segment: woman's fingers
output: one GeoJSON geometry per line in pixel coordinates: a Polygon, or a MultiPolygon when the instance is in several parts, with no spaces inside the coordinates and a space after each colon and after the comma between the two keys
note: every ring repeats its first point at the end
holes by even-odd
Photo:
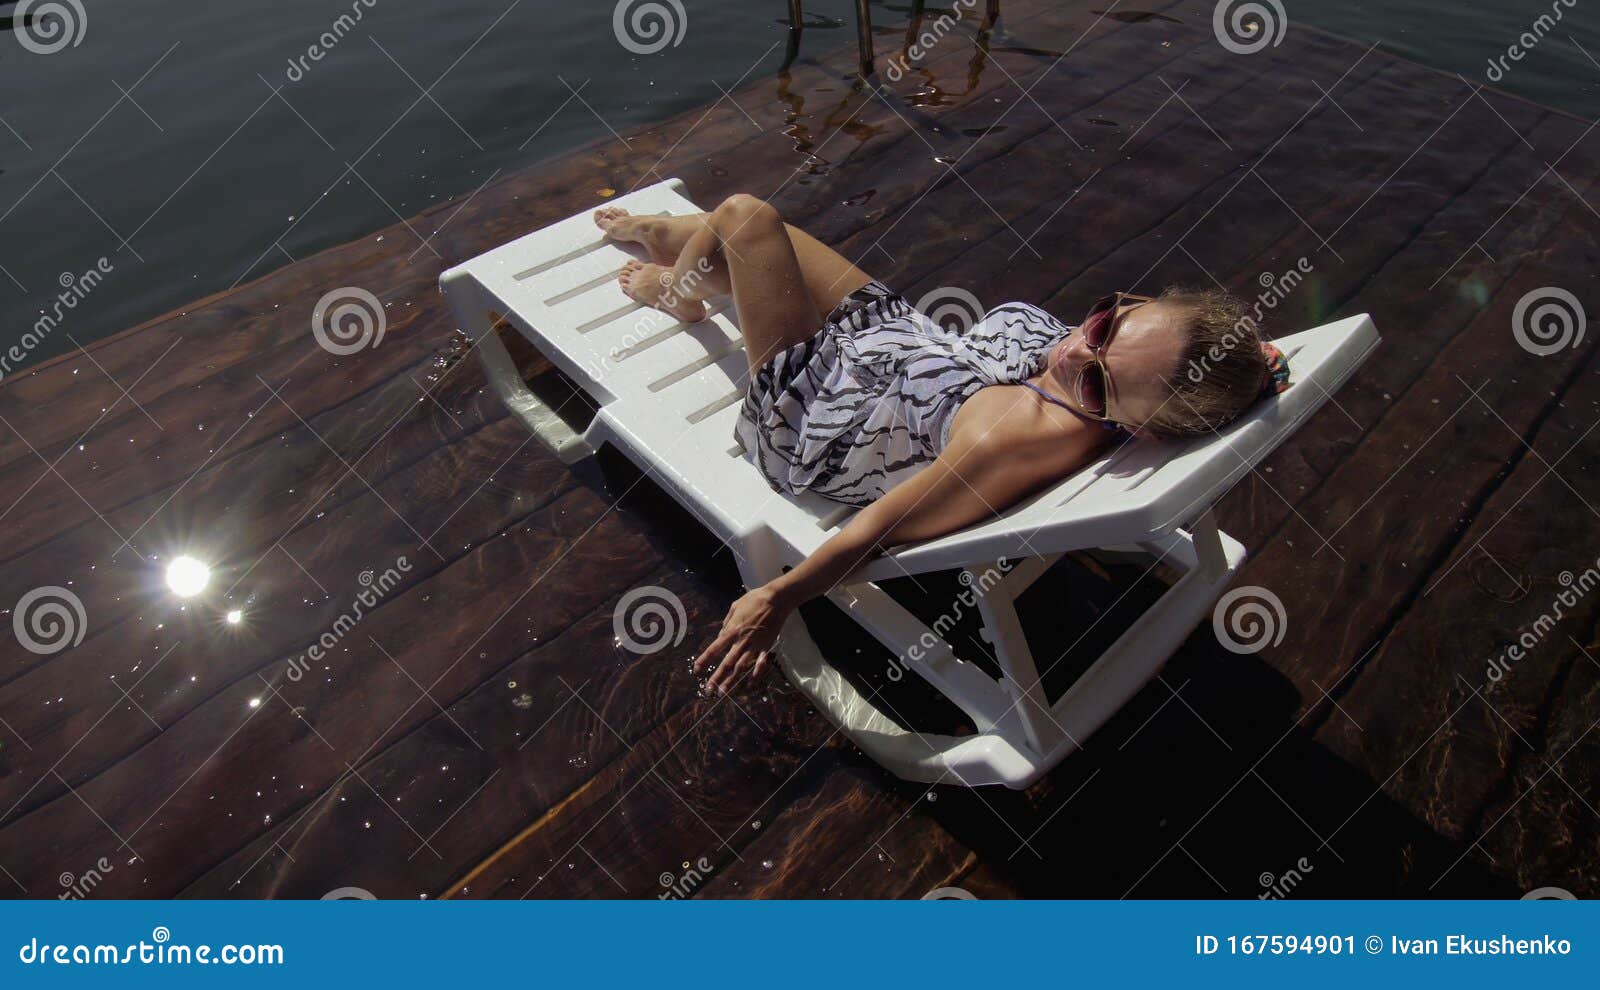
{"type": "Polygon", "coordinates": [[[730,651],[708,680],[706,687],[724,695],[737,678],[747,659],[747,652],[742,645],[730,651]]]}
{"type": "Polygon", "coordinates": [[[755,683],[766,670],[770,656],[770,651],[761,651],[753,654],[747,648],[729,654],[716,669],[706,683],[707,690],[725,694],[741,680],[748,684],[755,683]]]}
{"type": "Polygon", "coordinates": [[[732,642],[732,637],[724,632],[717,637],[696,659],[691,667],[695,674],[701,673],[706,667],[710,665],[721,655],[725,653],[732,642]]]}

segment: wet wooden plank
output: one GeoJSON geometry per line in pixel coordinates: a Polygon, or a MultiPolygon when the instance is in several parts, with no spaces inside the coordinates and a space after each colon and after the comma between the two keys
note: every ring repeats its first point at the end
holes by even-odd
{"type": "MultiPolygon", "coordinates": [[[[1470,519],[1452,548],[1435,566],[1420,574],[1403,611],[1339,698],[1340,712],[1329,714],[1317,736],[1324,745],[1374,775],[1441,833],[1471,842],[1485,807],[1507,786],[1509,775],[1525,776],[1541,755],[1552,760],[1566,748],[1545,737],[1552,710],[1567,703],[1589,665],[1580,648],[1600,613],[1600,560],[1592,537],[1600,526],[1600,444],[1593,441],[1594,410],[1600,399],[1600,364],[1576,348],[1568,357],[1484,353],[1482,365],[1458,387],[1478,391],[1456,417],[1463,431],[1496,437],[1514,445],[1478,507],[1462,473],[1427,475],[1431,498],[1402,480],[1396,482],[1411,503],[1436,500],[1470,519]],[[1517,406],[1495,382],[1543,401],[1537,418],[1525,425],[1511,418],[1517,406]],[[1555,397],[1526,383],[1550,381],[1566,374],[1574,385],[1555,397]]],[[[1508,292],[1484,313],[1491,326],[1509,327],[1509,307],[1522,292],[1550,281],[1551,271],[1531,267],[1509,283],[1508,292]]],[[[1571,780],[1594,780],[1595,767],[1576,753],[1564,762],[1571,780]]],[[[1394,512],[1394,503],[1368,511],[1394,512]]]]}
{"type": "Polygon", "coordinates": [[[112,610],[95,597],[85,596],[96,622],[93,636],[65,655],[38,664],[0,689],[0,716],[33,748],[8,751],[0,784],[0,808],[9,808],[8,821],[114,764],[120,759],[239,681],[252,682],[263,672],[276,676],[288,659],[301,654],[371,591],[371,577],[384,574],[382,604],[403,609],[405,593],[470,554],[471,548],[527,521],[531,513],[572,489],[572,478],[549,460],[522,456],[531,438],[519,423],[504,419],[458,442],[349,502],[315,514],[312,524],[267,547],[213,547],[218,586],[238,588],[228,603],[195,608],[172,600],[154,573],[135,573],[132,580],[110,590],[126,596],[134,613],[124,621],[100,625],[112,610]],[[231,605],[246,613],[238,628],[222,628],[221,611],[231,605]],[[419,543],[419,531],[441,555],[419,543]]]}
{"type": "Polygon", "coordinates": [[[138,852],[141,864],[117,880],[121,890],[178,890],[199,871],[231,854],[250,838],[248,827],[266,828],[265,817],[299,803],[301,786],[314,793],[430,717],[420,684],[442,705],[494,675],[533,642],[577,621],[620,584],[628,584],[652,570],[643,541],[590,492],[579,489],[538,510],[526,521],[366,616],[339,645],[349,648],[324,676],[289,682],[285,671],[237,680],[162,732],[115,768],[0,829],[0,859],[30,889],[45,891],[53,876],[46,861],[23,854],[47,835],[54,854],[72,861],[93,861],[110,841],[113,851],[123,843],[138,852]],[[302,721],[276,709],[304,708],[302,721]]]}

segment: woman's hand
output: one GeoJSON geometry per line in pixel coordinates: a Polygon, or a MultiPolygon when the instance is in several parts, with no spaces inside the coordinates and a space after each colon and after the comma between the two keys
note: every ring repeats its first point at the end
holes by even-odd
{"type": "Polygon", "coordinates": [[[719,635],[694,662],[693,670],[697,674],[714,665],[714,669],[704,686],[724,695],[734,682],[747,673],[752,683],[765,672],[770,654],[783,624],[793,609],[769,583],[748,592],[731,605],[719,635]]]}

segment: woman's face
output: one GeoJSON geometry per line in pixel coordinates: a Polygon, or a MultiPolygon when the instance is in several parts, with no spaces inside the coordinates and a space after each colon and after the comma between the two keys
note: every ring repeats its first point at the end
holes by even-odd
{"type": "MultiPolygon", "coordinates": [[[[1105,416],[1133,430],[1152,418],[1171,395],[1170,385],[1183,345],[1183,326],[1186,314],[1182,306],[1154,301],[1123,308],[1117,329],[1097,355],[1109,376],[1105,416]]],[[[1073,403],[1078,405],[1080,373],[1096,356],[1085,342],[1091,321],[1110,321],[1111,309],[1085,318],[1085,323],[1053,349],[1048,360],[1048,371],[1073,403]]]]}

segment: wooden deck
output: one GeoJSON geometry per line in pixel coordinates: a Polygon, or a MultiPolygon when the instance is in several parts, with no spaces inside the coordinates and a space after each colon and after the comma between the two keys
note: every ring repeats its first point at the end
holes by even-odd
{"type": "MultiPolygon", "coordinates": [[[[1487,669],[1600,554],[1600,370],[1593,340],[1535,357],[1512,336],[1512,310],[1530,290],[1561,286],[1600,314],[1600,137],[1584,122],[1292,23],[1280,48],[1234,56],[1212,38],[1209,3],[1158,4],[1144,16],[1011,0],[986,52],[973,44],[971,15],[914,71],[875,90],[852,82],[853,47],[737,90],[731,99],[495,182],[475,194],[7,380],[0,389],[0,604],[47,584],[71,588],[88,616],[80,646],[42,657],[6,638],[0,686],[0,892],[42,898],[106,860],[97,896],[312,897],[354,886],[384,897],[751,896],[913,897],[954,884],[983,897],[1264,896],[1516,896],[1545,885],[1600,895],[1599,593],[1578,599],[1498,681],[1487,669]],[[566,467],[495,406],[435,290],[441,268],[640,184],[679,175],[701,203],[750,190],[915,299],[937,286],[965,286],[990,305],[1015,297],[1073,314],[1101,291],[1217,282],[1251,298],[1303,258],[1314,271],[1268,318],[1280,332],[1370,310],[1387,342],[1354,383],[1219,506],[1221,524],[1254,551],[1237,583],[1270,589],[1286,607],[1283,640],[1249,656],[1226,652],[1203,626],[1149,689],[1043,783],[1024,794],[904,785],[867,763],[777,680],[746,698],[702,700],[686,666],[739,590],[732,567],[688,517],[614,455],[566,467]],[[313,304],[338,286],[366,287],[388,307],[382,346],[338,359],[308,333],[313,304]],[[654,584],[680,596],[690,624],[681,645],[642,659],[616,643],[612,613],[621,595],[654,584]],[[288,665],[339,622],[364,584],[404,556],[410,570],[301,680],[288,665]],[[182,551],[215,562],[218,597],[182,609],[160,585],[160,568],[182,551]]],[[[1023,615],[1044,658],[1123,625],[1150,579],[1073,560],[1033,591],[1023,615]]],[[[819,636],[838,657],[874,652],[816,609],[819,636]]],[[[937,612],[955,587],[932,580],[905,592],[937,612]]],[[[931,720],[942,715],[912,684],[894,702],[931,720]]],[[[564,387],[547,363],[529,354],[526,371],[553,394],[564,387]]],[[[879,27],[880,68],[905,28],[879,27]]]]}

